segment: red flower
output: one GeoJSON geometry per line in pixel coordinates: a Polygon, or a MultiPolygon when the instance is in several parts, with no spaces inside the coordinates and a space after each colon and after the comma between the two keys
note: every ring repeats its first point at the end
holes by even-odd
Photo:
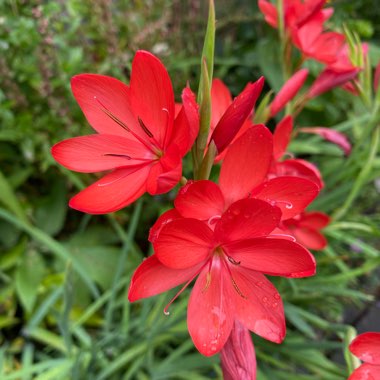
{"type": "Polygon", "coordinates": [[[326,68],[316,79],[308,91],[306,96],[309,100],[320,95],[334,88],[342,85],[352,80],[356,77],[360,70],[361,69],[355,67],[348,71],[337,71],[326,68]]]}
{"type": "Polygon", "coordinates": [[[274,116],[284,108],[289,101],[293,99],[303,85],[308,75],[308,69],[301,69],[294,74],[283,86],[274,99],[270,106],[270,113],[272,117],[274,116]]]}
{"type": "Polygon", "coordinates": [[[254,347],[249,330],[236,320],[235,322],[230,335],[226,343],[220,353],[222,371],[223,371],[223,380],[233,380],[237,379],[242,380],[256,380],[256,359],[254,347]]]}
{"type": "Polygon", "coordinates": [[[352,373],[348,380],[376,380],[380,378],[380,332],[367,332],[356,337],[352,342],[349,347],[350,351],[361,360],[364,362],[363,364],[352,373]]]}
{"type": "Polygon", "coordinates": [[[331,142],[335,144],[343,150],[344,154],[348,156],[351,152],[351,145],[347,137],[342,133],[338,131],[331,128],[319,127],[304,127],[299,129],[300,132],[315,134],[319,135],[326,140],[331,142]]]}
{"type": "Polygon", "coordinates": [[[327,240],[320,231],[329,224],[330,220],[329,216],[321,212],[304,212],[290,219],[285,220],[280,224],[280,229],[287,234],[294,236],[297,242],[309,249],[318,250],[324,249],[327,245],[327,240]]]}
{"type": "Polygon", "coordinates": [[[302,246],[291,241],[267,237],[280,223],[281,213],[279,208],[257,199],[243,199],[233,203],[218,219],[208,225],[200,220],[189,218],[177,219],[163,226],[157,238],[153,243],[155,254],[144,261],[133,275],[128,298],[132,301],[160,293],[182,283],[186,283],[178,294],[198,275],[190,297],[188,309],[188,329],[195,345],[203,355],[213,355],[222,349],[229,337],[235,320],[239,321],[245,327],[266,339],[279,343],[285,338],[285,324],[283,308],[280,295],[263,274],[288,277],[301,277],[310,276],[315,273],[315,262],[313,256],[302,246]]]}
{"type": "Polygon", "coordinates": [[[220,217],[233,202],[249,197],[263,200],[279,207],[282,212],[282,219],[288,219],[302,212],[309,203],[317,196],[320,188],[308,179],[287,176],[266,180],[272,159],[273,146],[271,133],[264,125],[256,125],[249,129],[230,146],[221,166],[219,185],[206,180],[190,182],[182,188],[174,202],[176,210],[182,217],[191,218],[212,222],[215,218],[220,217]]]}
{"type": "MultiPolygon", "coordinates": [[[[307,22],[314,16],[319,14],[323,14],[325,20],[329,18],[332,14],[333,10],[330,8],[321,10],[327,0],[283,0],[284,18],[285,28],[289,30],[295,28],[299,28],[307,22]]],[[[278,28],[278,15],[276,6],[267,0],[259,0],[258,4],[261,11],[264,14],[266,22],[274,28],[278,28]]]]}
{"type": "Polygon", "coordinates": [[[331,64],[335,62],[346,41],[344,35],[336,32],[323,32],[323,24],[325,20],[324,14],[320,12],[314,16],[300,28],[294,28],[292,31],[292,39],[294,44],[298,47],[305,57],[312,58],[322,63],[331,64]]]}
{"type": "MultiPolygon", "coordinates": [[[[222,118],[227,109],[230,107],[233,102],[232,97],[230,91],[226,85],[220,79],[216,78],[212,80],[211,95],[211,114],[210,129],[208,139],[208,144],[209,144],[214,131],[219,122],[222,118]]],[[[249,115],[247,119],[243,123],[238,132],[232,141],[234,141],[252,125],[249,115]]],[[[224,158],[227,151],[227,147],[224,151],[217,155],[215,162],[217,162],[224,158]]]]}
{"type": "Polygon", "coordinates": [[[264,83],[264,78],[260,77],[256,82],[247,84],[244,90],[232,101],[227,87],[219,80],[214,80],[213,82],[211,95],[212,107],[211,127],[209,139],[209,142],[213,140],[217,148],[219,156],[236,137],[244,123],[247,123],[247,118],[252,114],[254,106],[262,90],[264,83]]]}
{"type": "Polygon", "coordinates": [[[182,172],[181,160],[191,147],[199,128],[198,112],[194,96],[189,88],[184,89],[182,96],[182,109],[175,119],[175,106],[172,85],[168,74],[162,63],[153,55],[144,51],[138,51],[132,63],[130,87],[111,77],[92,74],[84,74],[73,77],[71,84],[74,96],[92,127],[96,130],[97,134],[69,139],[56,144],[52,149],[52,155],[61,164],[71,170],[88,173],[109,170],[114,170],[70,199],[70,206],[78,210],[95,214],[100,214],[116,211],[130,204],[144,193],[157,194],[167,192],[177,184],[182,172]]]}
{"type": "Polygon", "coordinates": [[[314,182],[320,189],[324,186],[321,175],[317,167],[308,161],[301,159],[287,159],[283,160],[284,155],[286,154],[286,150],[291,140],[291,136],[293,129],[293,120],[292,116],[288,115],[281,120],[276,127],[273,137],[273,159],[270,170],[269,177],[270,178],[286,176],[293,176],[307,179],[314,182]]]}

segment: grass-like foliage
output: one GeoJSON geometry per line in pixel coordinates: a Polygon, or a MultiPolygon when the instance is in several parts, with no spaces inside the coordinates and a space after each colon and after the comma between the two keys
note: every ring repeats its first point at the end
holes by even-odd
{"type": "MultiPolygon", "coordinates": [[[[80,174],[69,171],[56,163],[50,153],[51,146],[61,140],[90,133],[90,128],[71,94],[69,78],[80,73],[95,73],[113,76],[125,82],[129,81],[132,57],[137,49],[150,50],[164,62],[171,76],[177,102],[186,83],[196,92],[201,78],[198,100],[208,126],[207,77],[221,78],[235,96],[242,91],[246,83],[265,75],[265,88],[256,105],[254,122],[268,122],[268,104],[299,65],[310,70],[304,86],[310,86],[321,71],[321,65],[311,60],[303,62],[295,50],[289,53],[280,33],[268,26],[254,1],[216,1],[216,38],[206,37],[208,3],[201,1],[84,1],[70,0],[44,2],[0,1],[0,376],[1,380],[32,380],[223,379],[219,356],[204,357],[196,350],[188,332],[186,318],[189,289],[185,290],[170,307],[170,316],[162,311],[179,289],[134,303],[126,298],[134,269],[154,251],[148,241],[149,229],[163,212],[171,207],[180,185],[166,194],[151,197],[146,194],[133,204],[115,213],[104,215],[83,214],[68,207],[69,198],[93,182],[97,174],[80,174]]],[[[259,380],[344,380],[359,363],[348,351],[348,346],[369,310],[376,309],[380,283],[380,210],[378,201],[380,189],[380,91],[373,88],[373,72],[380,59],[379,35],[376,14],[367,12],[371,1],[358,1],[354,7],[338,3],[328,27],[344,32],[353,50],[364,38],[368,43],[368,61],[360,61],[363,54],[355,56],[360,70],[355,95],[338,87],[306,102],[303,94],[266,124],[273,130],[284,112],[296,116],[296,135],[287,150],[296,156],[316,164],[323,176],[324,188],[309,208],[332,216],[331,224],[323,230],[329,246],[315,253],[318,274],[310,278],[294,279],[271,277],[284,302],[287,325],[287,338],[279,345],[254,336],[259,380]],[[345,134],[353,147],[350,154],[316,134],[302,133],[302,128],[311,126],[326,127],[345,134]]],[[[203,149],[184,158],[183,176],[192,178],[192,157],[203,158],[203,149]]],[[[198,177],[211,170],[211,166],[196,168],[198,177]]],[[[206,135],[198,137],[197,146],[205,146],[206,135]]],[[[214,167],[210,177],[216,181],[219,169],[214,167]]]]}

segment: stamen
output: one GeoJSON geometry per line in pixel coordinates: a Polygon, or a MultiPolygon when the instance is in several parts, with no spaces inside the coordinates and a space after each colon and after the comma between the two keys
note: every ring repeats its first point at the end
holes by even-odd
{"type": "Polygon", "coordinates": [[[202,293],[206,291],[209,287],[211,283],[211,272],[208,272],[207,274],[205,287],[202,289],[202,293]]]}
{"type": "Polygon", "coordinates": [[[152,138],[154,137],[150,130],[147,128],[143,121],[140,117],[138,117],[138,121],[140,125],[140,126],[143,130],[148,136],[148,137],[152,138]]]}
{"type": "Polygon", "coordinates": [[[269,238],[283,238],[287,240],[289,240],[295,242],[296,242],[296,238],[294,236],[287,234],[272,234],[267,237],[269,238]]]}
{"type": "Polygon", "coordinates": [[[165,307],[163,311],[165,315],[169,315],[170,313],[168,310],[168,309],[171,305],[179,296],[187,287],[194,279],[200,272],[203,268],[204,266],[201,267],[199,271],[195,273],[195,274],[180,290],[170,301],[165,307]]]}
{"type": "Polygon", "coordinates": [[[169,127],[169,110],[166,108],[162,108],[162,111],[166,113],[166,122],[164,136],[163,142],[164,140],[164,145],[165,147],[167,143],[166,138],[167,140],[167,134],[169,127]]]}
{"type": "Polygon", "coordinates": [[[129,160],[133,159],[129,156],[124,154],[116,154],[110,153],[106,153],[102,155],[105,156],[120,157],[121,157],[125,158],[129,160]]]}
{"type": "Polygon", "coordinates": [[[285,204],[285,208],[287,209],[291,209],[293,208],[293,204],[287,201],[280,201],[268,199],[267,201],[271,204],[275,206],[278,204],[285,204]]]}
{"type": "Polygon", "coordinates": [[[225,261],[223,261],[228,271],[231,278],[232,283],[235,290],[239,295],[240,296],[244,299],[248,299],[241,291],[238,286],[232,275],[231,269],[229,267],[228,263],[225,261]]]}
{"type": "Polygon", "coordinates": [[[234,265],[240,265],[241,263],[241,261],[238,262],[234,260],[231,256],[227,256],[228,260],[234,265]]]}
{"type": "Polygon", "coordinates": [[[295,157],[293,153],[289,152],[285,152],[282,158],[283,160],[290,159],[294,159],[295,157]]]}
{"type": "Polygon", "coordinates": [[[210,227],[214,224],[220,219],[221,219],[221,215],[215,215],[213,216],[208,220],[208,224],[210,227]]]}
{"type": "Polygon", "coordinates": [[[110,111],[104,105],[95,95],[94,98],[100,105],[102,107],[101,110],[102,111],[116,123],[120,126],[125,130],[130,133],[142,144],[153,153],[156,154],[156,151],[139,136],[133,131],[123,122],[118,118],[110,111]]]}
{"type": "Polygon", "coordinates": [[[231,275],[231,280],[234,288],[237,293],[244,299],[247,299],[247,297],[242,293],[237,284],[231,275]]]}

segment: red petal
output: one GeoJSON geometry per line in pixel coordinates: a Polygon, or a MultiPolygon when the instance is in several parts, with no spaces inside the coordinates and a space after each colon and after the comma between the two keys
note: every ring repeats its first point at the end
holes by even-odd
{"type": "Polygon", "coordinates": [[[325,248],[328,243],[326,239],[320,232],[309,228],[300,226],[293,229],[292,233],[298,242],[309,249],[317,250],[321,250],[325,248]]]}
{"type": "Polygon", "coordinates": [[[351,151],[351,145],[349,141],[346,136],[342,133],[333,129],[321,127],[313,127],[309,128],[305,127],[298,130],[301,132],[315,134],[319,135],[326,140],[331,142],[339,146],[348,157],[351,151]]]}
{"type": "Polygon", "coordinates": [[[210,140],[214,140],[219,154],[227,147],[236,135],[243,124],[253,110],[255,104],[261,92],[264,82],[264,78],[262,77],[254,83],[249,83],[239,96],[236,97],[226,111],[215,128],[210,140]]]}
{"type": "Polygon", "coordinates": [[[166,225],[162,228],[158,237],[153,243],[157,258],[165,265],[170,268],[179,269],[188,268],[197,264],[205,260],[209,255],[213,247],[213,231],[204,223],[195,219],[177,219],[166,225]]]}
{"type": "Polygon", "coordinates": [[[354,68],[350,71],[338,72],[328,69],[326,69],[319,75],[310,88],[306,96],[310,99],[318,96],[330,90],[335,87],[337,87],[355,78],[360,70],[359,68],[354,68]]]}
{"type": "Polygon", "coordinates": [[[135,56],[132,63],[132,71],[130,85],[132,106],[136,117],[140,117],[144,123],[163,148],[166,136],[170,136],[172,131],[175,111],[174,97],[173,90],[170,78],[164,66],[159,59],[150,53],[145,51],[138,51],[135,56]]]}
{"type": "Polygon", "coordinates": [[[322,179],[321,174],[317,167],[313,164],[307,161],[300,159],[291,159],[276,163],[275,167],[276,176],[291,176],[303,178],[307,179],[313,182],[321,189],[325,186],[322,179]]]}
{"type": "Polygon", "coordinates": [[[247,269],[235,266],[231,269],[236,288],[233,293],[233,297],[230,302],[234,302],[236,310],[235,312],[238,320],[247,328],[263,338],[278,343],[282,343],[286,333],[285,319],[282,301],[280,296],[276,289],[266,278],[263,274],[247,269]]]}
{"type": "Polygon", "coordinates": [[[290,100],[292,100],[301,88],[303,85],[308,75],[308,69],[302,69],[298,71],[290,78],[287,81],[283,86],[275,97],[273,101],[270,106],[271,115],[272,117],[282,110],[290,100]]]}
{"type": "Polygon", "coordinates": [[[176,118],[174,124],[174,128],[171,136],[167,145],[174,144],[178,146],[182,157],[189,151],[195,140],[198,134],[199,130],[199,121],[198,106],[195,99],[195,96],[189,88],[185,88],[182,93],[182,97],[183,105],[176,118]]]}
{"type": "Polygon", "coordinates": [[[366,364],[363,364],[352,373],[348,380],[375,380],[380,379],[380,366],[376,366],[369,364],[364,363],[366,364]]]}
{"type": "Polygon", "coordinates": [[[275,28],[277,28],[278,24],[278,20],[277,10],[275,6],[269,2],[265,0],[259,0],[258,5],[262,13],[263,13],[265,17],[265,21],[270,25],[275,28]]]}
{"type": "Polygon", "coordinates": [[[179,149],[175,144],[171,144],[165,151],[164,155],[152,166],[148,177],[147,184],[147,192],[152,195],[165,193],[172,189],[179,181],[181,177],[182,173],[182,164],[181,155],[179,149]]]}
{"type": "Polygon", "coordinates": [[[101,133],[125,136],[133,138],[131,134],[129,133],[109,116],[105,112],[106,110],[116,117],[137,134],[145,138],[145,134],[138,125],[131,108],[130,99],[130,90],[127,85],[114,78],[106,76],[93,74],[83,74],[72,77],[71,84],[73,93],[78,103],[90,124],[97,132],[101,133]]]}
{"type": "Polygon", "coordinates": [[[221,363],[223,374],[223,380],[234,380],[238,379],[243,380],[256,380],[256,359],[254,347],[250,332],[247,328],[242,325],[239,321],[235,320],[230,336],[220,353],[221,363]]]}
{"type": "Polygon", "coordinates": [[[232,102],[231,94],[227,86],[219,79],[215,78],[212,82],[211,95],[211,127],[210,132],[214,132],[213,131],[225,112],[232,102]]]}
{"type": "Polygon", "coordinates": [[[300,9],[300,12],[298,22],[298,26],[301,26],[310,21],[311,18],[317,16],[319,12],[321,12],[323,16],[324,21],[329,18],[332,14],[330,10],[326,15],[326,12],[324,12],[329,10],[327,9],[320,10],[324,5],[326,2],[326,0],[310,0],[302,3],[302,5],[300,9]]]}
{"type": "Polygon", "coordinates": [[[334,32],[327,32],[319,35],[317,39],[314,42],[308,54],[315,59],[323,63],[329,64],[335,62],[340,50],[342,49],[345,42],[345,38],[343,34],[334,32]]]}
{"type": "Polygon", "coordinates": [[[193,218],[203,220],[207,220],[215,216],[223,214],[224,208],[224,198],[218,185],[208,180],[199,181],[193,182],[181,188],[174,202],[175,207],[182,216],[188,218],[193,218]]]}
{"type": "Polygon", "coordinates": [[[273,203],[281,209],[282,213],[282,220],[288,219],[302,212],[315,198],[319,192],[318,186],[313,182],[306,179],[294,177],[284,177],[286,176],[272,179],[266,182],[254,190],[252,197],[254,198],[261,199],[270,203],[273,203]]]}
{"type": "Polygon", "coordinates": [[[254,239],[239,241],[225,244],[222,246],[227,255],[233,258],[235,262],[240,262],[240,267],[247,268],[275,276],[280,276],[294,278],[311,276],[315,274],[316,268],[315,260],[312,254],[300,245],[291,241],[283,239],[259,238],[254,239]]]}
{"type": "Polygon", "coordinates": [[[69,205],[73,208],[80,211],[92,214],[103,214],[116,211],[128,205],[133,202],[143,194],[146,190],[146,182],[150,168],[149,166],[143,166],[139,168],[123,168],[117,169],[112,172],[85,189],[71,199],[69,205]]]}
{"type": "Polygon", "coordinates": [[[313,212],[304,213],[301,218],[299,222],[299,226],[307,227],[315,229],[321,229],[327,226],[330,222],[330,217],[322,212],[315,211],[313,212]]]}
{"type": "Polygon", "coordinates": [[[281,158],[284,154],[291,140],[291,136],[293,128],[293,119],[291,115],[287,115],[277,125],[273,135],[273,151],[274,159],[277,160],[281,158]]]}
{"type": "Polygon", "coordinates": [[[151,228],[149,232],[149,236],[148,240],[152,243],[158,238],[160,232],[164,225],[165,225],[176,219],[182,218],[181,217],[181,215],[174,209],[170,209],[162,214],[151,228]]]}
{"type": "Polygon", "coordinates": [[[101,134],[90,135],[72,138],[58,143],[52,147],[52,154],[55,160],[67,168],[75,171],[88,173],[113,169],[119,167],[140,165],[145,161],[153,160],[154,158],[151,152],[140,143],[121,136],[101,134]]]}
{"type": "Polygon", "coordinates": [[[223,265],[219,257],[215,257],[212,263],[212,267],[210,273],[208,266],[204,268],[197,280],[191,293],[189,301],[187,319],[189,332],[196,347],[203,355],[210,356],[215,354],[222,349],[230,334],[234,319],[234,306],[231,300],[232,286],[230,278],[223,265]]]}
{"type": "Polygon", "coordinates": [[[155,254],[144,260],[136,270],[133,275],[130,286],[128,296],[129,301],[133,302],[142,298],[150,297],[159,294],[177,286],[189,280],[197,274],[201,267],[200,265],[185,269],[172,269],[167,267],[160,263],[155,254]]]}
{"type": "Polygon", "coordinates": [[[222,164],[219,181],[221,190],[225,197],[227,205],[237,200],[248,197],[250,191],[264,180],[268,172],[272,158],[273,150],[272,133],[263,125],[256,125],[248,130],[230,146],[222,164]]]}
{"type": "Polygon", "coordinates": [[[377,365],[380,365],[380,332],[368,332],[360,335],[355,338],[351,343],[349,347],[350,350],[353,354],[366,363],[377,365]]]}
{"type": "Polygon", "coordinates": [[[280,221],[281,215],[280,208],[272,206],[268,203],[263,201],[252,199],[243,199],[232,204],[217,223],[215,229],[215,236],[221,243],[269,235],[278,225],[280,221]]]}

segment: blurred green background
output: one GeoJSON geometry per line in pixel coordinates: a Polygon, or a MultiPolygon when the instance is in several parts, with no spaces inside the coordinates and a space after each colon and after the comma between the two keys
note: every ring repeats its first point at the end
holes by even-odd
{"type": "MultiPolygon", "coordinates": [[[[169,318],[162,311],[172,294],[165,294],[130,306],[126,298],[130,276],[141,260],[151,252],[147,239],[149,229],[161,212],[170,207],[176,191],[152,199],[146,196],[124,210],[107,216],[91,216],[69,209],[67,203],[71,196],[93,181],[95,176],[69,172],[55,163],[50,154],[50,147],[61,139],[93,133],[70,92],[70,78],[75,74],[89,72],[114,76],[128,83],[131,59],[137,49],[147,49],[161,58],[171,74],[177,97],[187,81],[196,92],[201,52],[207,17],[207,2],[200,0],[113,1],[109,0],[28,1],[0,0],[0,380],[59,379],[198,379],[221,378],[218,357],[205,358],[196,351],[187,333],[186,320],[187,292],[173,304],[169,318]]],[[[373,181],[379,177],[380,162],[376,161],[375,170],[364,191],[345,219],[328,230],[330,245],[325,251],[316,254],[319,268],[316,278],[302,280],[272,279],[283,296],[289,325],[287,340],[279,346],[254,337],[260,371],[258,380],[303,379],[344,380],[347,376],[344,363],[337,358],[344,348],[344,340],[351,332],[346,323],[345,312],[352,308],[354,315],[373,306],[379,297],[379,278],[374,271],[379,265],[379,235],[380,207],[377,201],[379,192],[373,181]]],[[[215,76],[224,79],[235,96],[249,82],[266,75],[266,89],[278,90],[282,84],[276,33],[265,24],[254,0],[236,1],[216,0],[217,22],[215,76]]],[[[358,156],[343,184],[334,182],[334,175],[345,159],[337,148],[316,138],[307,137],[293,145],[293,151],[318,163],[326,177],[326,190],[313,207],[329,213],[338,207],[357,175],[362,157],[358,156]]],[[[299,125],[339,126],[353,136],[365,126],[365,109],[348,94],[339,89],[310,103],[298,120],[299,125]],[[350,119],[349,129],[340,123],[350,119]]],[[[341,30],[343,22],[364,40],[369,40],[372,63],[380,61],[380,6],[376,0],[338,0],[329,2],[336,9],[330,27],[341,30]]]]}

